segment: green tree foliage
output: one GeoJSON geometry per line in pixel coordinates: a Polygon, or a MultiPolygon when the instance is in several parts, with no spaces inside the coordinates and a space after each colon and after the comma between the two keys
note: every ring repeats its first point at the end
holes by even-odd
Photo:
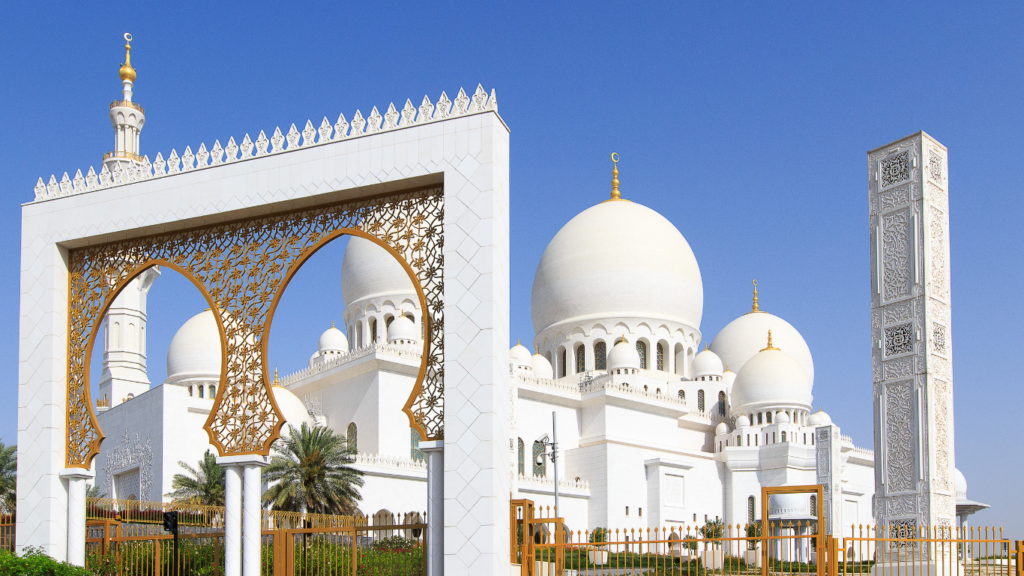
{"type": "Polygon", "coordinates": [[[184,462],[179,462],[180,466],[186,470],[189,474],[175,474],[172,480],[172,491],[164,496],[172,498],[176,502],[185,502],[213,506],[225,506],[225,469],[217,464],[215,455],[211,451],[207,450],[199,464],[198,471],[184,462]]]}
{"type": "Polygon", "coordinates": [[[16,509],[16,487],[17,465],[17,445],[6,446],[0,441],[0,514],[14,514],[16,509]]]}
{"type": "Polygon", "coordinates": [[[344,436],[337,435],[329,428],[321,426],[309,426],[304,422],[300,429],[289,426],[290,434],[278,440],[275,444],[270,464],[263,473],[263,477],[271,486],[263,495],[264,502],[276,510],[348,515],[355,513],[361,496],[358,490],[363,484],[362,473],[352,467],[355,453],[344,436]]]}

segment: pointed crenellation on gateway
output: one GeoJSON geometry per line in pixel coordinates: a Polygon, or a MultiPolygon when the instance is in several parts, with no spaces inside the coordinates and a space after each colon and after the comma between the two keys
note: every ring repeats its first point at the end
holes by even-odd
{"type": "MultiPolygon", "coordinates": [[[[471,98],[461,87],[453,103],[443,90],[435,105],[426,94],[417,108],[409,98],[400,111],[392,102],[382,116],[375,105],[365,119],[358,109],[349,122],[343,112],[333,124],[325,116],[318,129],[308,119],[301,133],[293,123],[286,135],[277,126],[269,139],[262,129],[254,142],[247,133],[238,145],[232,136],[225,147],[217,139],[210,150],[202,143],[195,154],[189,145],[180,157],[174,148],[166,158],[159,152],[152,163],[148,156],[140,155],[138,134],[145,119],[143,108],[131,102],[131,85],[134,81],[134,68],[131,81],[123,79],[125,99],[111,105],[111,120],[118,132],[117,147],[105,156],[99,175],[92,166],[85,177],[81,177],[81,170],[77,170],[75,178],[64,177],[59,180],[53,174],[47,182],[40,176],[34,189],[34,201],[46,200],[143,180],[197,170],[262,156],[331,143],[366,135],[401,129],[462,116],[498,110],[495,89],[488,93],[479,83],[471,98]],[[133,111],[134,133],[115,122],[115,106],[127,102],[133,111]]],[[[126,54],[126,64],[131,57],[126,54]]]]}

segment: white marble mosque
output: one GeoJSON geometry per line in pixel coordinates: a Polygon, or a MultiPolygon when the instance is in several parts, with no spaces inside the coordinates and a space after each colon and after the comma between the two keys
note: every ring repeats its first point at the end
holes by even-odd
{"type": "MultiPolygon", "coordinates": [[[[954,480],[956,522],[987,506],[967,499],[965,478],[952,466],[952,423],[934,422],[937,460],[894,452],[885,435],[915,420],[887,406],[911,394],[910,374],[941,391],[950,392],[948,333],[948,235],[932,225],[928,266],[921,275],[906,252],[895,264],[876,256],[875,246],[889,256],[890,219],[903,235],[920,229],[897,212],[912,201],[907,182],[928,181],[945,194],[945,149],[922,134],[872,154],[872,217],[882,214],[877,234],[873,229],[873,351],[877,415],[873,449],[841,433],[842,412],[814,411],[814,391],[833,384],[816,378],[812,352],[797,328],[771,312],[771,288],[754,284],[751,301],[731,303],[735,318],[712,336],[703,329],[704,285],[698,260],[679,228],[657,210],[622,196],[615,166],[610,195],[576,190],[594,203],[554,233],[537,266],[530,297],[534,336],[499,334],[498,350],[508,349],[508,387],[502,375],[474,385],[480,397],[458,405],[455,416],[500,413],[509,439],[471,438],[472,428],[451,420],[444,449],[444,506],[468,500],[487,507],[486,521],[508,532],[500,517],[509,495],[552,507],[558,490],[561,514],[571,529],[699,526],[714,518],[739,525],[760,519],[762,487],[822,484],[831,487],[827,502],[816,503],[804,495],[774,498],[768,507],[771,519],[812,520],[823,505],[832,531],[858,523],[951,521],[954,480]],[[917,310],[910,298],[925,298],[934,287],[944,308],[927,308],[937,324],[922,337],[898,310],[917,310]],[[457,475],[502,467],[509,465],[497,494],[483,493],[457,475]],[[556,464],[544,456],[543,438],[557,435],[560,453],[556,464]],[[926,338],[934,357],[924,364],[925,347],[907,346],[907,338],[926,338]],[[925,474],[935,475],[931,499],[925,474]]],[[[369,240],[352,236],[338,269],[343,326],[330,321],[286,337],[308,343],[308,366],[292,374],[273,374],[273,394],[289,425],[322,424],[347,437],[366,479],[359,508],[365,514],[427,510],[428,473],[419,440],[402,409],[416,381],[423,352],[423,311],[410,277],[389,253],[369,240]]],[[[154,267],[131,282],[111,305],[104,323],[97,417],[106,439],[90,471],[64,470],[72,503],[83,479],[92,479],[111,498],[164,500],[181,461],[196,463],[211,446],[204,428],[220,383],[222,356],[217,324],[210,310],[200,312],[179,327],[164,358],[147,357],[147,294],[162,272],[154,267]],[[151,382],[146,371],[148,362],[166,362],[166,381],[151,382]]],[[[508,137],[493,93],[478,93],[432,104],[371,114],[370,129],[359,112],[353,120],[313,127],[270,138],[276,155],[288,141],[287,156],[270,156],[267,137],[252,141],[186,152],[184,173],[230,163],[237,174],[277,174],[276,162],[294,161],[296,179],[311,170],[303,147],[323,145],[361,155],[356,137],[394,151],[394,164],[408,163],[401,175],[447,170],[444,179],[471,178],[475,168],[447,150],[448,125],[469,135],[450,139],[472,147],[482,118],[498,118],[482,132],[508,137]],[[452,158],[425,163],[393,140],[399,134],[417,134],[452,158]]],[[[117,139],[100,172],[36,185],[37,208],[27,209],[26,239],[58,218],[41,212],[64,197],[103,191],[130,196],[153,180],[167,187],[180,180],[177,153],[151,164],[138,148],[145,112],[131,100],[135,70],[121,71],[125,98],[109,108],[117,139]]],[[[60,506],[36,523],[23,539],[63,550],[60,506]]],[[[60,493],[55,468],[59,454],[47,464],[18,471],[41,494],[60,493]]],[[[454,541],[444,543],[445,565],[457,574],[478,560],[454,541]]],[[[508,299],[497,287],[486,297],[498,307],[480,325],[507,327],[508,299]]],[[[346,162],[352,179],[322,185],[333,190],[359,185],[363,165],[340,154],[329,162],[346,162]]],[[[507,543],[487,543],[486,561],[491,568],[507,563],[507,543]]],[[[462,349],[450,369],[471,379],[474,354],[462,349]]],[[[487,191],[507,204],[505,171],[487,191]]],[[[101,220],[109,216],[88,203],[74,218],[101,220]]],[[[493,231],[497,255],[517,229],[493,231]]],[[[476,144],[481,159],[497,150],[496,166],[503,171],[502,149],[476,144]]],[[[36,404],[22,401],[21,420],[34,421],[36,404]]],[[[455,530],[465,519],[445,513],[444,531],[455,530]]],[[[236,194],[213,179],[208,194],[236,194]]],[[[83,550],[69,539],[68,557],[79,562],[83,550]]],[[[23,377],[22,394],[35,394],[30,375],[23,377]]],[[[949,210],[944,196],[933,196],[935,210],[949,210]]],[[[454,322],[463,302],[455,302],[445,318],[454,322]]],[[[918,257],[916,241],[898,244],[918,257]]],[[[64,333],[46,333],[55,348],[64,333]]],[[[377,182],[400,177],[380,170],[377,182]]],[[[925,397],[942,409],[944,396],[925,397]]],[[[84,522],[68,516],[66,527],[84,522]]],[[[23,343],[25,355],[39,350],[23,343]]]]}

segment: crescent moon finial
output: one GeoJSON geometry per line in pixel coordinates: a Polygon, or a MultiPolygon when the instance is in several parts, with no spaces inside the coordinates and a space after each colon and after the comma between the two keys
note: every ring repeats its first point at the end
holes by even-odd
{"type": "Polygon", "coordinates": [[[128,42],[132,41],[132,35],[129,33],[125,33],[124,36],[125,40],[128,42]]]}

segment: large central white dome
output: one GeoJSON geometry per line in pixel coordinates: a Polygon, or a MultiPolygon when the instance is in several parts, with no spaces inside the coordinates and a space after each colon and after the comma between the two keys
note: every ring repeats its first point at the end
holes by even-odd
{"type": "Polygon", "coordinates": [[[381,296],[415,294],[415,289],[409,275],[397,259],[385,249],[372,241],[354,235],[349,240],[341,266],[341,283],[343,300],[346,307],[359,300],[381,296]]]}
{"type": "Polygon", "coordinates": [[[601,203],[578,214],[557,233],[546,249],[539,263],[533,284],[531,306],[534,329],[537,335],[556,324],[606,318],[654,318],[672,321],[699,328],[703,307],[703,290],[701,274],[695,257],[687,241],[673,224],[654,210],[629,201],[615,200],[601,203]]]}

